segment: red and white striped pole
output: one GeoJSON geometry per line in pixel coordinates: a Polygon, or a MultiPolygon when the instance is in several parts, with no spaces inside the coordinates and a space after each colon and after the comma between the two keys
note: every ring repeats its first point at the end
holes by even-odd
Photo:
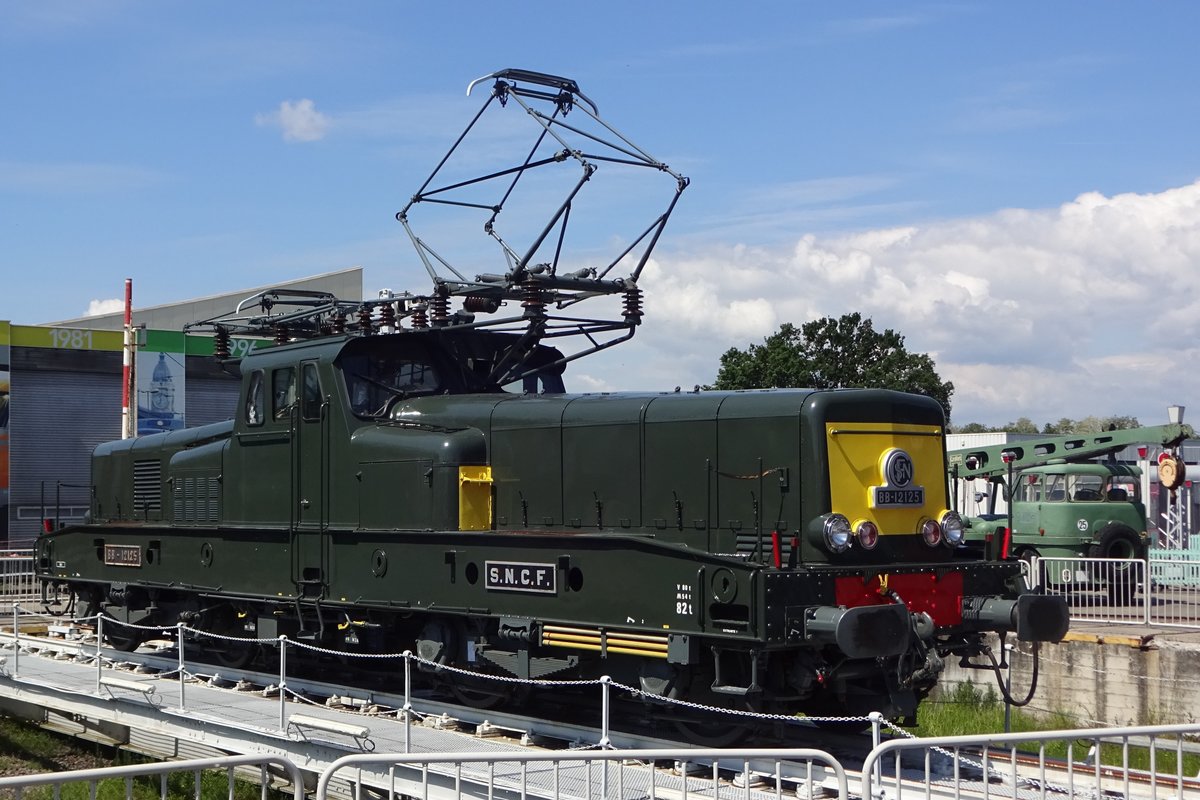
{"type": "Polygon", "coordinates": [[[125,281],[124,312],[123,365],[122,398],[122,438],[132,438],[134,434],[133,416],[131,412],[131,391],[133,346],[132,307],[132,279],[128,277],[125,281]]]}

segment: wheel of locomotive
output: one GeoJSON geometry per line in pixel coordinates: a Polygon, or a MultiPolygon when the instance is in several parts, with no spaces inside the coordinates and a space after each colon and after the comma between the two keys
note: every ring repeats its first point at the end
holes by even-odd
{"type": "Polygon", "coordinates": [[[256,642],[246,641],[246,633],[235,610],[229,609],[213,617],[205,628],[216,636],[201,636],[203,652],[219,665],[231,669],[244,669],[252,663],[260,653],[261,648],[256,642]]]}
{"type": "Polygon", "coordinates": [[[750,731],[744,718],[718,712],[691,708],[671,702],[655,702],[654,698],[664,698],[668,701],[685,698],[690,702],[717,707],[724,705],[724,697],[711,694],[711,672],[707,679],[688,669],[646,660],[639,665],[639,685],[648,701],[659,709],[664,709],[671,725],[685,741],[700,746],[714,748],[727,747],[745,739],[750,731]]]}
{"type": "MultiPolygon", "coordinates": [[[[112,648],[122,652],[131,652],[137,649],[148,637],[149,632],[139,627],[133,627],[117,620],[109,614],[105,613],[101,615],[102,621],[102,633],[104,641],[112,648]]],[[[134,624],[140,625],[151,624],[152,620],[147,618],[134,624]]]]}
{"type": "Polygon", "coordinates": [[[457,700],[465,705],[484,710],[490,710],[502,707],[512,702],[515,696],[522,693],[512,691],[513,686],[496,681],[485,679],[475,679],[468,676],[458,675],[453,682],[449,684],[450,691],[457,700]]]}
{"type": "Polygon", "coordinates": [[[485,710],[497,708],[511,702],[523,693],[513,691],[515,685],[504,682],[491,680],[484,676],[476,677],[464,674],[455,662],[463,637],[461,627],[446,620],[432,619],[423,626],[417,641],[416,654],[420,660],[417,664],[419,670],[429,673],[440,673],[441,683],[458,701],[466,705],[485,710]],[[442,670],[441,667],[455,667],[454,671],[442,670]]]}
{"type": "Polygon", "coordinates": [[[1144,549],[1136,533],[1127,526],[1114,522],[1101,531],[1098,542],[1090,548],[1089,554],[1094,558],[1109,559],[1117,559],[1113,563],[1103,565],[1100,577],[1106,582],[1109,602],[1115,605],[1127,605],[1133,602],[1140,574],[1133,560],[1144,558],[1144,549]]]}

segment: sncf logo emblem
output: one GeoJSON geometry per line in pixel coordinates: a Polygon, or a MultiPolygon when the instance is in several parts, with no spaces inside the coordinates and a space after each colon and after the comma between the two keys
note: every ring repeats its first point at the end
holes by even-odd
{"type": "Polygon", "coordinates": [[[896,488],[908,487],[914,479],[914,468],[912,460],[908,453],[898,448],[893,448],[886,453],[883,464],[883,477],[888,486],[896,488]]]}
{"type": "Polygon", "coordinates": [[[912,459],[906,451],[898,448],[891,448],[884,453],[881,464],[882,470],[883,486],[870,486],[870,507],[875,508],[913,508],[923,506],[925,501],[924,486],[914,485],[915,471],[912,459]]]}

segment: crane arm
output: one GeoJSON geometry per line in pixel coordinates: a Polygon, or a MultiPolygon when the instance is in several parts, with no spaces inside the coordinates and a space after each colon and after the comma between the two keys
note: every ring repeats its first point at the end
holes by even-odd
{"type": "Polygon", "coordinates": [[[1010,468],[1016,471],[1049,463],[1056,460],[1068,461],[1080,461],[1113,453],[1130,445],[1155,443],[1169,449],[1176,446],[1186,437],[1181,424],[1168,424],[1087,434],[1077,434],[1029,440],[1000,445],[988,445],[947,451],[947,467],[951,478],[990,478],[1003,475],[1010,468]],[[1011,465],[1005,461],[1005,454],[1009,454],[1011,465]]]}

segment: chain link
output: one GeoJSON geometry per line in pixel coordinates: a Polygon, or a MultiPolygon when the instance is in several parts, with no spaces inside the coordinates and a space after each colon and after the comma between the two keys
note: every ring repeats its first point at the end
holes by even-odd
{"type": "MultiPolygon", "coordinates": [[[[331,649],[286,637],[268,638],[237,637],[185,626],[180,626],[187,633],[217,640],[262,645],[280,645],[297,647],[315,653],[337,657],[376,660],[406,659],[437,672],[454,674],[503,684],[550,688],[598,686],[606,681],[599,679],[557,680],[547,679],[534,679],[485,673],[428,660],[410,652],[390,653],[362,653],[331,649]]],[[[703,712],[729,715],[749,719],[795,723],[801,720],[816,723],[870,723],[870,716],[811,716],[799,717],[787,714],[776,714],[721,707],[659,695],[609,679],[609,686],[647,700],[703,712]]],[[[147,626],[124,622],[104,615],[105,624],[112,622],[128,627],[172,634],[178,629],[161,626],[147,626]]],[[[73,621],[95,620],[102,615],[74,618],[73,621]]],[[[888,727],[911,737],[908,733],[884,720],[888,727]]]]}
{"type": "Polygon", "coordinates": [[[870,722],[870,716],[823,717],[811,716],[800,717],[793,715],[757,712],[746,709],[737,709],[714,706],[655,694],[614,681],[611,686],[652,701],[665,703],[700,711],[719,713],[748,718],[795,723],[801,720],[811,722],[870,722]]]}

